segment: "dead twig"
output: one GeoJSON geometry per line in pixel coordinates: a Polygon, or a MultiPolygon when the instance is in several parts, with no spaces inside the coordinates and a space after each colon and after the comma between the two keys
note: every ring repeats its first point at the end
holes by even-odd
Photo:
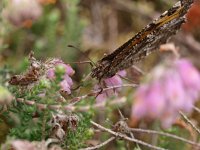
{"type": "Polygon", "coordinates": [[[200,129],[196,127],[196,126],[185,114],[181,111],[179,111],[180,115],[185,119],[188,124],[190,124],[193,129],[196,129],[194,130],[200,134],[200,129]]]}
{"type": "Polygon", "coordinates": [[[144,129],[134,128],[130,128],[129,127],[130,131],[135,132],[145,133],[152,134],[162,135],[163,136],[170,137],[177,140],[185,142],[194,146],[200,147],[200,144],[197,143],[183,138],[176,135],[171,134],[163,132],[151,130],[144,129]]]}
{"type": "Polygon", "coordinates": [[[116,106],[120,105],[121,106],[126,103],[126,98],[124,97],[117,99],[113,101],[107,102],[98,103],[91,106],[89,105],[85,106],[81,106],[65,105],[50,105],[38,103],[34,101],[30,100],[26,100],[22,98],[16,98],[16,101],[22,103],[29,105],[36,106],[38,109],[43,110],[47,109],[56,110],[63,109],[61,110],[66,110],[74,112],[74,111],[85,112],[91,109],[97,109],[107,106],[116,106]]]}
{"type": "Polygon", "coordinates": [[[198,112],[199,113],[200,113],[200,109],[198,107],[194,106],[193,105],[194,110],[198,112]]]}
{"type": "Polygon", "coordinates": [[[116,137],[112,137],[102,143],[98,145],[91,147],[80,149],[81,150],[93,150],[98,149],[106,145],[115,139],[116,139],[116,137]]]}
{"type": "Polygon", "coordinates": [[[166,149],[155,146],[152,145],[147,143],[140,140],[139,140],[132,138],[129,137],[124,134],[117,132],[115,132],[110,129],[104,127],[98,124],[93,121],[90,121],[91,123],[92,124],[98,128],[111,134],[115,136],[128,141],[137,143],[145,146],[149,148],[151,148],[157,150],[166,150],[166,149]]]}

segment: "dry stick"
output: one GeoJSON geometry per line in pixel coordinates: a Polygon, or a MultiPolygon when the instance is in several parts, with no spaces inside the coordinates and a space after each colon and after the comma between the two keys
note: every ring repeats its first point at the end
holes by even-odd
{"type": "Polygon", "coordinates": [[[141,69],[138,67],[134,65],[131,67],[136,70],[143,75],[146,73],[141,69]]]}
{"type": "Polygon", "coordinates": [[[200,113],[200,109],[198,107],[194,106],[193,105],[194,110],[198,112],[199,113],[200,113]]]}
{"type": "Polygon", "coordinates": [[[99,92],[103,92],[108,90],[120,88],[125,87],[136,87],[139,85],[137,84],[122,84],[124,85],[120,85],[107,87],[106,88],[94,91],[86,95],[74,98],[71,100],[75,100],[75,102],[70,104],[73,105],[77,103],[83,99],[90,96],[94,96],[95,94],[99,94],[99,92]]]}
{"type": "Polygon", "coordinates": [[[188,123],[192,126],[190,127],[193,127],[197,133],[198,132],[200,135],[200,130],[193,124],[191,120],[189,120],[189,118],[181,111],[178,112],[181,114],[181,115],[187,122],[188,123]]]}
{"type": "Polygon", "coordinates": [[[173,138],[181,141],[185,142],[194,146],[200,147],[200,144],[197,143],[186,139],[178,136],[176,135],[171,134],[163,132],[151,130],[144,129],[134,128],[130,128],[129,127],[130,131],[134,132],[138,132],[142,133],[140,132],[151,134],[156,134],[164,136],[173,138]]]}
{"type": "Polygon", "coordinates": [[[123,139],[128,141],[137,143],[145,146],[149,148],[151,148],[157,150],[166,150],[166,149],[151,145],[147,143],[140,140],[139,140],[132,138],[129,137],[124,134],[112,131],[113,130],[104,127],[92,121],[90,121],[91,123],[92,124],[98,128],[111,134],[117,136],[115,137],[119,137],[123,139]]]}
{"type": "Polygon", "coordinates": [[[28,105],[33,105],[31,106],[35,105],[38,108],[42,110],[47,109],[47,108],[53,110],[62,109],[70,111],[76,111],[85,112],[91,109],[92,107],[92,109],[96,109],[104,107],[107,105],[110,106],[122,105],[126,103],[126,98],[124,97],[117,99],[113,101],[107,102],[109,103],[105,102],[95,104],[92,106],[81,106],[77,107],[79,106],[63,105],[65,106],[61,105],[51,105],[36,103],[35,101],[25,100],[22,98],[18,98],[15,100],[21,103],[24,103],[28,105]]]}
{"type": "Polygon", "coordinates": [[[98,149],[104,146],[115,139],[117,137],[112,137],[102,143],[98,145],[91,147],[83,148],[79,150],[93,150],[98,149]]]}

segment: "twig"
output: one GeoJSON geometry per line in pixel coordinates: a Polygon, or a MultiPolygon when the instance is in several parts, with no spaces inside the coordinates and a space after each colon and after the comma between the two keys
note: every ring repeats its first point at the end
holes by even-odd
{"type": "Polygon", "coordinates": [[[122,84],[124,85],[120,85],[107,87],[106,88],[94,91],[93,91],[90,93],[83,96],[77,97],[70,100],[75,102],[71,103],[71,105],[73,105],[79,102],[83,99],[90,96],[95,96],[95,95],[100,93],[98,92],[103,92],[108,90],[120,88],[125,87],[136,87],[139,85],[135,84],[122,84]]]}
{"type": "Polygon", "coordinates": [[[189,118],[181,111],[178,112],[181,114],[181,115],[187,122],[188,123],[192,126],[190,127],[193,127],[197,133],[198,132],[200,135],[200,130],[193,124],[191,120],[189,120],[189,118]]]}
{"type": "Polygon", "coordinates": [[[149,148],[151,148],[157,150],[166,150],[166,149],[151,145],[147,143],[140,140],[139,140],[132,138],[129,137],[124,134],[116,132],[113,131],[98,124],[92,121],[90,121],[91,123],[92,124],[98,128],[111,134],[117,136],[115,137],[119,137],[123,139],[128,141],[137,143],[145,146],[149,148]]]}
{"type": "Polygon", "coordinates": [[[91,147],[80,149],[81,150],[93,150],[98,149],[104,146],[115,139],[117,137],[112,137],[102,143],[98,145],[91,147]]]}
{"type": "MultiPolygon", "coordinates": [[[[104,90],[99,89],[101,90],[92,91],[91,93],[71,99],[68,101],[73,101],[75,102],[65,105],[58,105],[54,104],[50,105],[38,103],[34,102],[36,101],[30,100],[25,100],[22,98],[16,98],[16,101],[27,104],[28,105],[35,105],[39,108],[43,110],[48,108],[54,110],[63,108],[62,109],[73,111],[86,111],[90,109],[92,107],[90,106],[86,106],[78,107],[72,106],[79,102],[83,99],[88,98],[86,97],[94,96],[100,92],[100,91],[104,92],[103,91],[114,89],[116,88],[127,87],[136,87],[139,85],[135,84],[122,84],[124,85],[114,86],[109,87],[102,89],[104,90]]],[[[122,99],[118,101],[113,101],[110,103],[111,105],[114,104],[114,105],[124,103],[125,99],[122,99]]],[[[108,103],[104,102],[106,103],[102,102],[104,103],[95,104],[92,108],[99,108],[104,106],[108,103]]]]}
{"type": "Polygon", "coordinates": [[[22,98],[16,98],[16,101],[22,103],[33,106],[34,105],[41,110],[49,109],[54,110],[61,109],[71,111],[76,111],[85,112],[91,109],[91,108],[93,109],[97,109],[107,106],[105,105],[111,106],[115,106],[120,104],[120,106],[126,103],[126,98],[124,97],[108,102],[104,102],[95,104],[91,106],[90,105],[84,106],[80,106],[64,105],[50,105],[38,103],[34,101],[28,100],[26,100],[22,98]]]}
{"type": "MultiPolygon", "coordinates": [[[[58,105],[54,104],[50,105],[37,103],[35,101],[31,100],[25,100],[22,98],[16,98],[17,101],[23,103],[27,104],[28,105],[36,105],[38,108],[43,109],[43,110],[48,108],[53,110],[58,109],[62,109],[60,108],[67,110],[73,111],[75,110],[82,111],[86,111],[90,109],[92,107],[88,106],[79,107],[72,106],[79,102],[83,99],[84,99],[91,96],[95,96],[95,95],[100,93],[98,92],[103,92],[108,90],[124,87],[136,87],[139,85],[135,84],[122,84],[124,85],[112,86],[108,87],[103,89],[104,90],[99,89],[101,90],[92,91],[91,93],[81,96],[73,98],[67,101],[71,101],[72,103],[65,105],[58,105]]],[[[96,106],[92,106],[93,109],[95,107],[98,108],[102,107],[106,105],[106,103],[101,103],[99,104],[94,105],[96,106]]],[[[118,104],[116,103],[114,102],[114,104],[118,104]]],[[[124,101],[123,99],[122,101],[124,101]]]]}
{"type": "Polygon", "coordinates": [[[144,71],[135,65],[134,65],[131,67],[140,73],[140,74],[144,75],[146,73],[144,71]]]}
{"type": "Polygon", "coordinates": [[[181,141],[185,142],[194,146],[200,147],[200,144],[194,142],[183,138],[176,135],[171,134],[163,132],[151,130],[144,129],[134,128],[130,128],[130,131],[135,132],[141,132],[151,134],[156,134],[164,136],[173,138],[181,141]]]}
{"type": "Polygon", "coordinates": [[[194,106],[193,105],[194,110],[198,112],[199,113],[200,113],[200,109],[198,107],[194,106]]]}

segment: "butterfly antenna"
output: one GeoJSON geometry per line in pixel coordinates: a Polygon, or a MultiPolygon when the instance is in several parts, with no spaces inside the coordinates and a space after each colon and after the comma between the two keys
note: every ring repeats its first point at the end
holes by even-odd
{"type": "Polygon", "coordinates": [[[93,61],[84,53],[78,48],[72,45],[68,45],[68,47],[73,48],[77,50],[83,54],[84,56],[90,60],[90,62],[89,62],[92,67],[97,65],[95,63],[94,61],[93,61]]]}

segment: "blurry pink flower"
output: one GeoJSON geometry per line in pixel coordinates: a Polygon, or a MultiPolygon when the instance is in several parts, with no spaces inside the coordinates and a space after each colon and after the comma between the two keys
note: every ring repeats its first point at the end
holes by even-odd
{"type": "Polygon", "coordinates": [[[41,16],[42,12],[42,9],[40,5],[37,0],[12,0],[8,3],[8,7],[6,8],[5,9],[3,13],[4,15],[7,19],[11,23],[16,26],[23,26],[30,27],[32,25],[32,21],[33,21],[37,19],[41,16]]]}
{"type": "Polygon", "coordinates": [[[185,88],[187,88],[188,93],[192,98],[193,96],[193,100],[196,100],[198,97],[198,93],[199,95],[198,91],[200,91],[200,74],[197,69],[193,66],[191,62],[185,59],[183,59],[179,61],[176,64],[176,66],[180,73],[181,78],[183,81],[184,86],[185,84],[185,88]]]}
{"type": "Polygon", "coordinates": [[[161,84],[159,82],[156,82],[152,83],[148,89],[147,93],[145,94],[147,94],[145,100],[146,100],[145,104],[146,102],[147,111],[148,115],[152,118],[160,117],[162,114],[163,110],[166,106],[166,102],[164,100],[164,96],[162,94],[163,89],[161,84]]]}
{"type": "Polygon", "coordinates": [[[152,84],[148,86],[146,85],[142,86],[136,93],[135,96],[136,98],[135,107],[133,110],[133,112],[137,118],[144,117],[147,113],[149,118],[154,119],[161,116],[164,108],[165,108],[166,104],[166,103],[162,94],[162,90],[163,90],[161,85],[159,84],[161,83],[152,83],[152,84]]]}
{"type": "Polygon", "coordinates": [[[169,107],[167,107],[164,113],[160,119],[161,125],[162,127],[166,129],[166,128],[170,128],[173,122],[177,121],[176,120],[179,116],[179,115],[178,111],[176,111],[173,109],[169,107]]]}
{"type": "MultiPolygon", "coordinates": [[[[120,76],[125,77],[126,73],[127,72],[123,70],[123,71],[118,72],[118,74],[110,78],[105,79],[104,82],[107,88],[108,87],[119,86],[123,84],[122,79],[121,80],[120,76]]],[[[98,95],[96,99],[97,102],[102,102],[106,100],[106,98],[112,96],[117,95],[121,88],[115,88],[113,89],[107,90],[98,95]]],[[[95,85],[95,88],[93,89],[98,90],[100,89],[100,86],[99,85],[95,85]]]]}
{"type": "Polygon", "coordinates": [[[147,79],[146,83],[141,85],[137,90],[134,97],[134,102],[132,110],[132,117],[140,119],[143,118],[159,119],[161,121],[161,125],[165,128],[170,127],[179,115],[179,110],[188,113],[192,111],[192,107],[198,96],[200,92],[200,75],[198,71],[192,64],[189,60],[181,59],[176,61],[167,63],[163,65],[157,66],[150,74],[147,79]]]}
{"type": "Polygon", "coordinates": [[[185,100],[185,89],[184,89],[182,81],[178,73],[172,70],[168,70],[164,76],[161,82],[162,82],[164,86],[163,87],[164,93],[162,92],[160,93],[164,94],[166,100],[167,98],[168,102],[168,105],[170,105],[169,107],[172,107],[175,109],[180,109],[184,106],[185,100]],[[169,104],[172,104],[172,106],[171,105],[169,104]]]}
{"type": "Polygon", "coordinates": [[[148,87],[147,85],[144,85],[140,87],[135,94],[134,109],[132,109],[132,114],[138,118],[143,118],[147,113],[147,108],[146,110],[147,106],[147,103],[145,102],[146,96],[144,93],[147,93],[148,87]]]}

